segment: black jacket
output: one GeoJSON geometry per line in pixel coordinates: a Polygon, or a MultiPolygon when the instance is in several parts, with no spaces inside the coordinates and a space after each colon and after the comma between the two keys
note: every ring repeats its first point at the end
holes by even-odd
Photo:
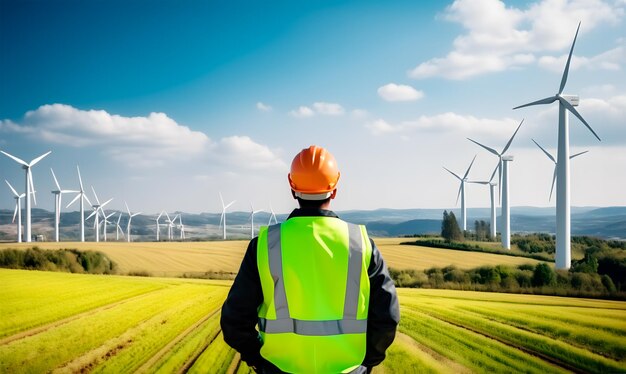
{"type": "MultiPolygon", "coordinates": [[[[257,266],[257,237],[250,241],[239,271],[235,279],[228,296],[222,308],[221,323],[224,339],[227,343],[241,354],[241,358],[251,366],[261,367],[266,366],[273,366],[260,355],[261,341],[256,326],[258,319],[257,311],[263,300],[261,284],[257,266]]],[[[382,256],[371,238],[372,254],[368,272],[370,280],[370,294],[367,331],[366,339],[367,343],[366,354],[363,365],[367,367],[376,366],[384,360],[386,350],[394,340],[397,325],[400,318],[398,302],[395,287],[382,256]]],[[[327,210],[302,208],[294,210],[288,218],[307,216],[325,216],[338,218],[336,214],[327,210]]]]}

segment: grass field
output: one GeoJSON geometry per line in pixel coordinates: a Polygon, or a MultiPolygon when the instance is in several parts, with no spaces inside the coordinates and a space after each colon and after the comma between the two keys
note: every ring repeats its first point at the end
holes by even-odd
{"type": "MultiPolygon", "coordinates": [[[[242,258],[247,247],[248,241],[211,241],[207,242],[74,242],[10,243],[0,244],[0,248],[28,248],[36,245],[43,249],[75,248],[81,250],[94,250],[101,251],[118,264],[120,273],[125,274],[132,272],[146,272],[155,276],[179,276],[184,273],[200,273],[211,271],[237,272],[242,258]]],[[[442,267],[454,265],[463,270],[483,265],[518,265],[527,263],[536,264],[537,260],[477,252],[461,252],[452,250],[415,246],[400,245],[401,242],[411,240],[406,238],[376,238],[375,240],[389,267],[400,269],[414,269],[421,270],[433,267],[442,267]]]]}
{"type": "MultiPolygon", "coordinates": [[[[87,275],[0,269],[0,373],[79,372],[157,372],[248,373],[249,369],[224,342],[219,327],[220,307],[231,284],[227,281],[87,275]]],[[[626,302],[442,290],[399,289],[402,318],[398,337],[388,352],[388,358],[374,373],[438,372],[445,373],[482,372],[626,372],[626,302]]]]}

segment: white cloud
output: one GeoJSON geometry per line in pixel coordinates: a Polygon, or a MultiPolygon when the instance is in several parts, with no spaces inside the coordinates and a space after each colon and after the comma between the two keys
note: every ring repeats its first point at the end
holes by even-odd
{"type": "Polygon", "coordinates": [[[369,116],[369,112],[367,110],[361,109],[355,109],[351,111],[351,114],[350,114],[353,119],[363,119],[368,117],[369,116]]]}
{"type": "MultiPolygon", "coordinates": [[[[626,61],[626,46],[620,46],[590,58],[586,57],[578,57],[573,55],[570,67],[571,70],[576,70],[580,68],[609,70],[616,71],[621,69],[620,64],[624,61],[626,61]]],[[[568,54],[564,54],[559,57],[545,56],[539,58],[538,63],[542,68],[556,72],[562,72],[567,60],[568,54]]]]}
{"type": "Polygon", "coordinates": [[[264,112],[270,112],[274,109],[272,107],[261,102],[257,102],[256,104],[256,108],[261,111],[264,112]]]}
{"type": "Polygon", "coordinates": [[[9,120],[0,120],[0,132],[21,134],[36,140],[67,147],[92,147],[102,150],[105,156],[132,167],[154,167],[186,160],[195,160],[214,159],[230,166],[246,170],[255,169],[262,170],[275,169],[284,164],[280,158],[266,146],[256,143],[247,136],[226,137],[217,142],[210,139],[205,133],[191,130],[189,127],[181,125],[163,113],[151,113],[145,117],[127,117],[111,114],[103,110],[81,110],[65,104],[42,105],[36,110],[27,112],[20,124],[9,120]]]}
{"type": "Polygon", "coordinates": [[[382,119],[378,119],[374,121],[365,125],[371,132],[372,134],[377,136],[391,133],[395,133],[403,130],[402,126],[399,125],[397,126],[390,125],[389,123],[382,119]]]}
{"type": "Polygon", "coordinates": [[[412,87],[407,85],[398,85],[394,83],[389,83],[389,84],[379,87],[377,91],[380,97],[387,101],[415,101],[423,98],[424,94],[422,91],[419,91],[412,87]]]}
{"type": "Polygon", "coordinates": [[[340,104],[334,103],[321,102],[317,102],[313,104],[313,106],[317,113],[324,115],[329,115],[333,116],[344,115],[344,108],[340,104]]]}
{"type": "Polygon", "coordinates": [[[306,106],[300,106],[299,108],[291,111],[290,113],[293,117],[300,118],[306,118],[311,117],[315,114],[314,113],[312,109],[306,106]]]}
{"type": "MultiPolygon", "coordinates": [[[[581,32],[586,32],[601,24],[618,24],[625,11],[617,4],[611,5],[600,0],[580,0],[574,1],[552,0],[542,0],[531,5],[526,9],[507,7],[501,0],[457,0],[444,12],[444,19],[461,24],[468,32],[454,39],[453,48],[445,57],[431,59],[420,64],[409,72],[410,77],[419,79],[438,76],[450,79],[465,79],[477,75],[501,71],[534,63],[537,59],[535,55],[542,52],[563,50],[570,47],[578,22],[582,21],[581,32]]],[[[608,55],[600,54],[594,67],[604,69],[616,69],[624,52],[607,51],[608,55]]]]}

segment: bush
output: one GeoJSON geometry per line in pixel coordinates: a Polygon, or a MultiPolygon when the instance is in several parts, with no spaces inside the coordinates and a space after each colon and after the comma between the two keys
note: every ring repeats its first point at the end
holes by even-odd
{"type": "Polygon", "coordinates": [[[25,250],[7,249],[0,251],[0,267],[7,268],[33,270],[58,271],[76,273],[111,274],[115,273],[117,268],[115,263],[103,254],[99,252],[90,251],[82,252],[75,249],[49,250],[42,250],[36,246],[25,250]]]}
{"type": "Polygon", "coordinates": [[[546,286],[551,286],[556,284],[556,275],[554,271],[550,267],[550,266],[545,263],[538,263],[535,267],[533,274],[532,281],[533,286],[537,287],[546,286]]]}

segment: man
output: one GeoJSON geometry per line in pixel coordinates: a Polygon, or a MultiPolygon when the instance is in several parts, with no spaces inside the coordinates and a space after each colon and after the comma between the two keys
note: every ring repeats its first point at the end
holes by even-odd
{"type": "Polygon", "coordinates": [[[300,208],[293,211],[284,223],[260,228],[259,236],[250,242],[239,271],[222,309],[221,324],[225,341],[240,353],[243,360],[260,373],[365,373],[384,360],[386,350],[393,341],[399,319],[399,309],[395,288],[381,254],[367,234],[364,226],[350,224],[339,219],[329,208],[337,193],[336,187],[340,175],[334,157],[325,148],[310,146],[299,153],[293,160],[288,177],[293,197],[298,200],[300,208]]]}

